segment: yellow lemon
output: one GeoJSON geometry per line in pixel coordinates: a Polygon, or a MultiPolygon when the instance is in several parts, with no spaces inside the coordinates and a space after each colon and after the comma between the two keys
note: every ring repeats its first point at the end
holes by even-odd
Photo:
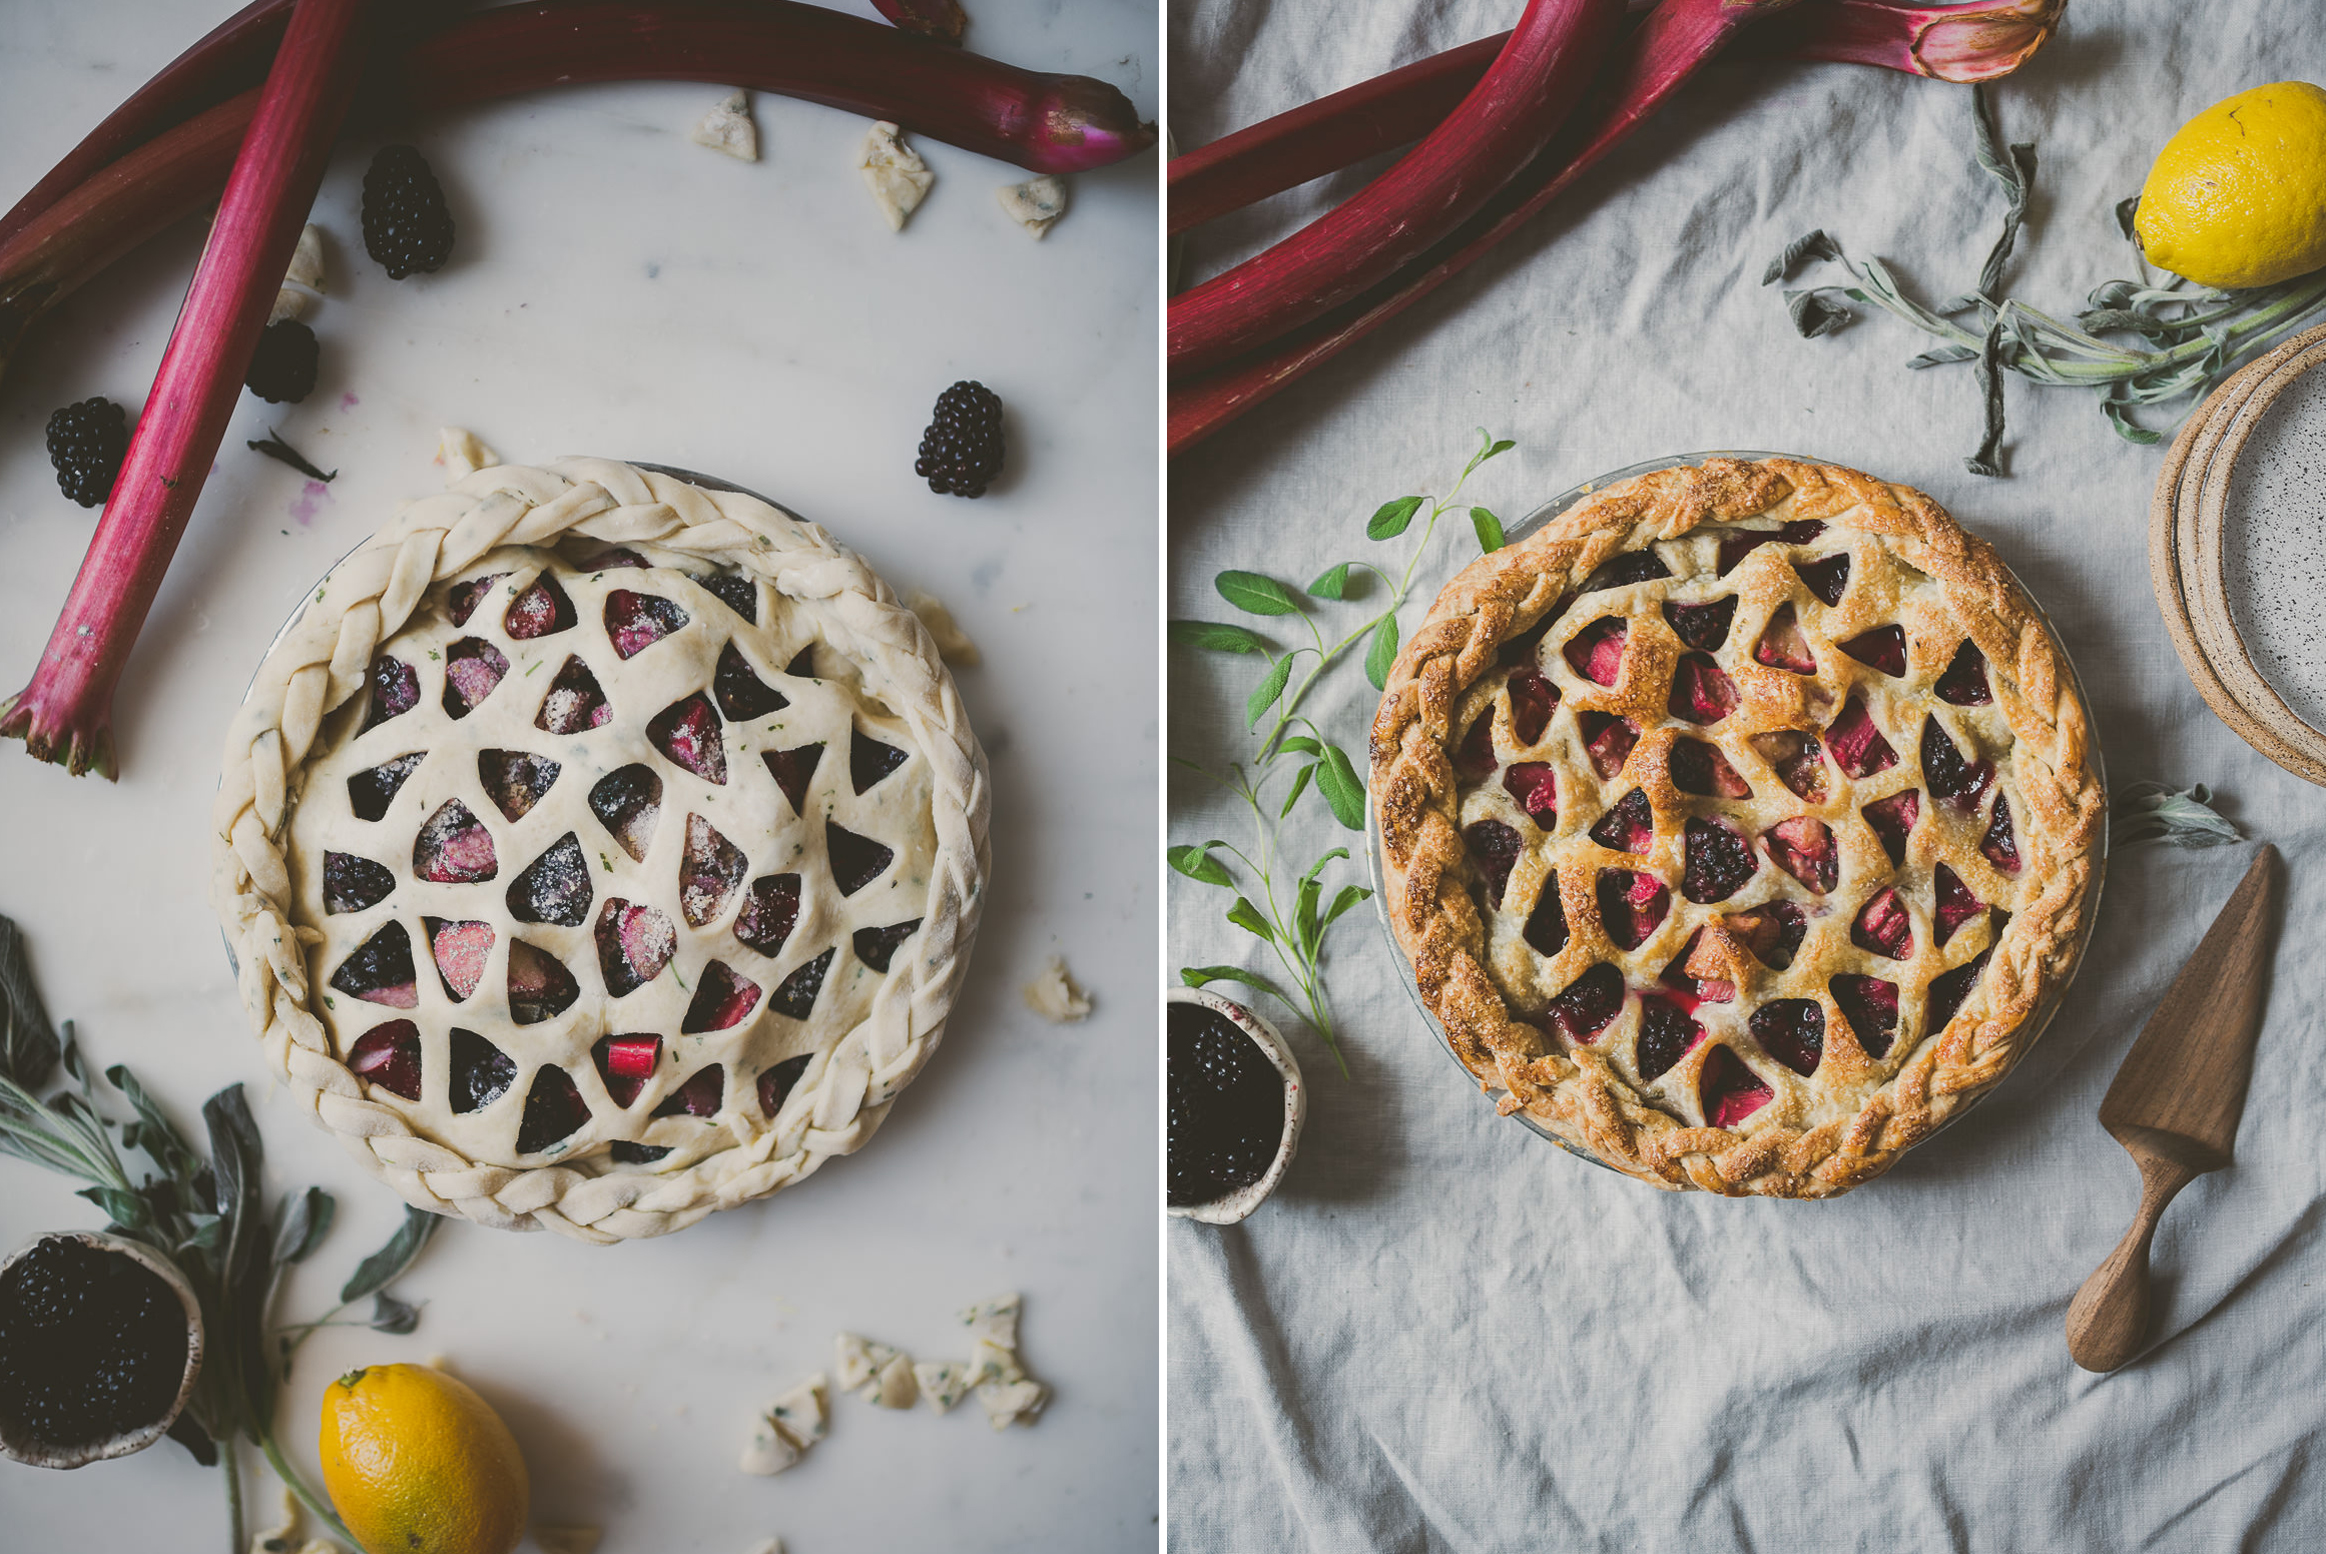
{"type": "Polygon", "coordinates": [[[364,1368],[342,1376],[325,1391],[318,1446],[325,1487],[347,1527],[368,1554],[509,1554],[521,1538],[529,1507],[529,1477],[516,1443],[503,1421],[475,1391],[449,1374],[424,1366],[399,1364],[364,1368]]]}
{"type": "Polygon", "coordinates": [[[2232,289],[2269,285],[2326,266],[2326,90],[2305,82],[2281,82],[2254,88],[2219,102],[2183,125],[2160,152],[2141,193],[2134,224],[2144,252],[2152,263],[2203,285],[2232,289]]]}

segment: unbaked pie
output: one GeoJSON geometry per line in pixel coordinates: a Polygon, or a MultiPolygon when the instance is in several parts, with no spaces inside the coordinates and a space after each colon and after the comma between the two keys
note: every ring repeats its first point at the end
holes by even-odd
{"type": "Polygon", "coordinates": [[[2072,972],[2093,895],[2105,805],[2070,667],[2041,617],[1994,554],[1923,494],[1829,465],[1716,459],[1627,479],[1590,497],[1526,539],[1476,561],[1445,588],[1394,665],[1372,734],[1372,774],[1389,919],[1423,996],[1467,1068],[1512,1111],[1651,1184],[1732,1194],[1831,1196],[1869,1179],[2006,1073],[2032,1040],[2031,1014],[2072,972]]]}
{"type": "Polygon", "coordinates": [[[928,632],[865,565],[819,530],[755,498],[608,461],[571,458],[543,468],[493,466],[415,504],[333,571],[264,664],[230,735],[215,819],[216,890],[246,1001],[271,1059],[359,1159],[415,1204],[501,1226],[544,1225],[597,1241],[656,1234],[789,1184],[863,1143],[935,1046],[973,936],[985,866],[987,780],[982,756],[928,632]]]}

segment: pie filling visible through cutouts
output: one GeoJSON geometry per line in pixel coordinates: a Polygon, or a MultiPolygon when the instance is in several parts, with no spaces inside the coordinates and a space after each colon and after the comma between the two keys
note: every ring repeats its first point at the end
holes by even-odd
{"type": "Polygon", "coordinates": [[[2088,908],[2103,799],[2065,657],[1994,555],[1921,494],[1826,465],[1720,460],[1623,481],[1464,572],[1441,595],[1393,671],[1374,730],[1374,780],[1393,928],[1459,1056],[1500,1101],[1629,1173],[1666,1186],[1821,1197],[1869,1179],[2009,1068],[2042,995],[2065,984],[2088,908]],[[1433,661],[1483,665],[1466,684],[1423,695],[1433,661]]]}

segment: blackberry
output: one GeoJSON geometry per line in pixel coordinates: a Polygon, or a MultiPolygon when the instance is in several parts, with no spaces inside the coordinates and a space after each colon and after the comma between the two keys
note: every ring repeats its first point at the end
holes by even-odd
{"type": "Polygon", "coordinates": [[[423,156],[410,145],[385,146],[375,156],[363,182],[362,222],[366,252],[396,280],[416,271],[432,273],[441,268],[451,252],[455,228],[441,188],[423,156]]]}
{"type": "Polygon", "coordinates": [[[932,492],[978,499],[1001,473],[1005,451],[1000,398],[979,382],[964,380],[951,385],[936,400],[931,421],[920,442],[915,472],[926,479],[932,492]]]}
{"type": "Polygon", "coordinates": [[[261,335],[246,378],[246,387],[270,403],[302,401],[316,386],[319,358],[318,340],[309,326],[291,318],[269,324],[261,335]]]}
{"type": "Polygon", "coordinates": [[[47,421],[46,445],[62,494],[84,507],[97,507],[105,501],[119,473],[128,445],[129,433],[123,408],[99,396],[57,409],[47,421]]]}

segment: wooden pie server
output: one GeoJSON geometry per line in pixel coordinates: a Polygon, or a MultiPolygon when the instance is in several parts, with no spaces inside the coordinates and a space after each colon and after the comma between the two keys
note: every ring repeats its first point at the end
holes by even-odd
{"type": "Polygon", "coordinates": [[[2243,879],[2144,1027],[2098,1110],[2100,1123],[2130,1154],[2142,1173],[2143,1195],[2134,1222],[2108,1259],[2084,1282],[2067,1311],[2066,1334],[2071,1357],[2084,1369],[2105,1373],[2124,1365],[2138,1350],[2149,1328],[2149,1245],[2159,1217],[2176,1193],[2196,1176],[2228,1166],[2245,1098],[2273,944],[2271,932],[2282,873],[2275,848],[2263,843],[2243,879]]]}

